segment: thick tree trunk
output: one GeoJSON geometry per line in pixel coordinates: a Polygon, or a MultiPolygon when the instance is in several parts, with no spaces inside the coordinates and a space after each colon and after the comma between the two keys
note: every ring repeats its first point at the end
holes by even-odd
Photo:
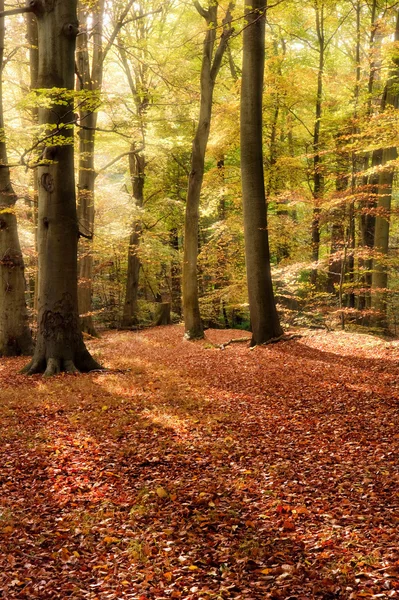
{"type": "MultiPolygon", "coordinates": [[[[387,328],[387,297],[388,277],[387,266],[383,260],[388,255],[389,239],[389,230],[393,180],[394,176],[394,167],[389,167],[389,162],[397,159],[397,147],[383,149],[380,163],[384,170],[379,174],[376,207],[377,205],[374,233],[374,250],[382,256],[376,257],[373,261],[371,305],[377,315],[374,320],[377,325],[387,328]]],[[[391,72],[385,88],[380,108],[384,110],[389,106],[398,109],[399,99],[398,87],[399,73],[399,61],[395,60],[396,66],[391,72]]],[[[395,41],[399,41],[399,14],[398,12],[396,26],[395,41]]]]}
{"type": "MultiPolygon", "coordinates": [[[[369,45],[369,55],[370,65],[368,78],[367,95],[368,98],[366,116],[371,117],[373,110],[373,96],[375,96],[375,84],[378,79],[381,66],[381,50],[383,35],[379,30],[378,5],[378,0],[373,0],[371,7],[371,15],[369,45]]],[[[378,182],[378,174],[373,173],[370,177],[362,177],[362,185],[366,191],[366,197],[364,201],[360,202],[360,235],[362,246],[371,250],[374,245],[375,219],[375,213],[378,182]]],[[[361,282],[364,289],[358,300],[358,308],[361,310],[365,308],[371,308],[371,296],[370,291],[372,283],[372,274],[373,262],[371,258],[359,260],[359,269],[362,273],[361,278],[361,282]]],[[[365,171],[369,168],[371,159],[371,166],[375,167],[381,164],[382,160],[382,149],[378,149],[365,155],[362,167],[365,171]]],[[[368,323],[368,318],[362,318],[362,323],[368,323]]]]}
{"type": "Polygon", "coordinates": [[[38,234],[39,266],[38,327],[37,342],[32,362],[23,370],[29,374],[44,372],[45,376],[53,375],[63,370],[67,372],[89,371],[100,367],[85,348],[79,325],[77,291],[77,246],[78,238],[74,170],[73,125],[74,116],[72,100],[68,90],[74,90],[75,43],[78,27],[75,0],[36,0],[33,5],[38,24],[39,56],[39,88],[49,89],[50,108],[39,110],[39,123],[45,129],[47,125],[54,131],[54,136],[43,152],[42,162],[38,169],[39,191],[38,234]],[[59,137],[63,143],[59,145],[59,137]]]}
{"type": "MultiPolygon", "coordinates": [[[[38,71],[38,37],[36,17],[31,13],[26,14],[27,37],[29,48],[30,87],[31,91],[37,89],[38,71]]],[[[33,194],[29,201],[31,210],[30,214],[34,227],[34,239],[36,255],[37,257],[37,225],[38,203],[38,182],[36,169],[33,169],[31,176],[32,182],[33,194]]],[[[33,290],[32,299],[32,307],[36,314],[37,310],[38,282],[38,275],[37,260],[35,260],[34,269],[29,287],[33,290]]],[[[32,122],[36,127],[38,124],[38,107],[32,107],[31,110],[32,122]]],[[[37,140],[37,134],[32,141],[34,144],[37,140]]]]}
{"type": "MultiPolygon", "coordinates": [[[[374,258],[373,263],[371,305],[376,314],[375,321],[377,325],[387,329],[387,302],[388,272],[387,265],[385,260],[388,254],[389,243],[390,217],[392,197],[392,191],[395,167],[388,164],[397,159],[398,155],[396,147],[392,147],[383,149],[381,165],[383,169],[380,173],[378,182],[377,203],[374,238],[374,250],[382,256],[374,258]]],[[[388,107],[392,107],[397,110],[399,106],[399,59],[394,58],[395,65],[390,72],[381,103],[381,109],[384,110],[388,107]]],[[[395,42],[399,43],[399,11],[396,20],[395,42]]]]}
{"type": "MultiPolygon", "coordinates": [[[[97,109],[87,109],[83,105],[79,115],[82,127],[79,132],[79,166],[77,207],[79,228],[80,234],[78,271],[79,275],[78,300],[81,330],[93,336],[97,335],[91,314],[92,310],[93,257],[92,252],[94,228],[94,195],[96,174],[94,168],[95,130],[97,123],[97,109]]],[[[96,0],[90,12],[79,2],[79,23],[84,26],[78,37],[77,46],[77,67],[78,71],[77,84],[77,90],[93,91],[93,95],[101,90],[103,75],[103,51],[102,51],[104,0],[96,0]],[[90,69],[90,58],[87,33],[88,11],[93,18],[94,26],[92,35],[93,39],[93,48],[92,65],[90,69]]],[[[90,98],[88,102],[93,102],[95,98],[90,98]]]]}
{"type": "Polygon", "coordinates": [[[246,25],[243,32],[243,58],[241,100],[241,162],[246,264],[252,332],[251,345],[261,344],[281,335],[282,331],[275,304],[271,276],[263,164],[262,137],[262,100],[265,48],[265,14],[266,4],[264,0],[246,0],[246,25]]]}
{"type": "Polygon", "coordinates": [[[213,53],[216,37],[217,14],[218,4],[209,4],[208,10],[204,10],[199,4],[194,2],[198,12],[205,18],[208,28],[204,41],[200,82],[201,91],[199,120],[192,147],[191,169],[189,179],[186,203],[184,238],[183,279],[183,308],[185,332],[185,338],[191,340],[200,339],[204,337],[203,327],[200,314],[198,291],[198,275],[197,270],[199,215],[200,197],[204,173],[205,154],[210,130],[213,96],[215,82],[231,31],[230,26],[230,6],[224,21],[225,26],[217,49],[213,57],[213,53]]]}
{"type": "MultiPolygon", "coordinates": [[[[4,52],[4,39],[5,35],[4,18],[0,18],[0,258],[0,356],[14,356],[24,354],[30,354],[32,350],[32,340],[28,322],[28,318],[25,297],[25,289],[24,264],[19,242],[15,210],[16,196],[11,184],[9,168],[6,166],[8,161],[4,131],[2,71],[4,52]]],[[[4,0],[0,0],[0,11],[4,11],[4,0]]]]}
{"type": "MultiPolygon", "coordinates": [[[[129,242],[126,292],[125,299],[122,326],[127,328],[132,327],[138,324],[138,294],[140,269],[141,265],[139,255],[139,249],[142,233],[142,227],[140,219],[136,219],[133,224],[129,242]]],[[[133,199],[137,208],[142,208],[144,200],[144,187],[145,157],[143,153],[133,153],[134,147],[134,143],[131,148],[132,152],[129,157],[129,168],[133,191],[133,199]]]]}
{"type": "MultiPolygon", "coordinates": [[[[384,263],[384,259],[388,254],[389,240],[390,218],[394,172],[393,167],[389,168],[385,166],[385,170],[380,174],[378,190],[377,215],[375,220],[374,245],[375,252],[381,255],[373,260],[371,305],[376,314],[374,321],[378,325],[387,329],[387,299],[388,277],[387,265],[384,263]]],[[[390,148],[383,151],[382,167],[390,161],[397,159],[397,152],[396,148],[390,148]]]]}

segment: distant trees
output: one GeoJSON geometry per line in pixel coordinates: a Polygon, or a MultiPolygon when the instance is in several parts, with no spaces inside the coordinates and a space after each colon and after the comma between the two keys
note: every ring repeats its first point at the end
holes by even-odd
{"type": "MultiPolygon", "coordinates": [[[[28,321],[28,317],[25,296],[24,262],[19,241],[15,208],[17,196],[12,186],[8,162],[4,124],[3,97],[3,75],[5,34],[4,17],[0,17],[0,356],[13,356],[23,354],[30,354],[32,347],[32,339],[28,321]]],[[[4,0],[0,0],[0,12],[4,11],[4,0]]]]}
{"type": "Polygon", "coordinates": [[[91,335],[96,335],[92,314],[93,247],[94,225],[94,195],[96,174],[94,162],[95,156],[95,138],[103,76],[104,59],[103,36],[104,0],[99,0],[89,3],[79,0],[78,11],[80,34],[77,39],[76,56],[76,91],[85,93],[87,97],[82,97],[79,102],[79,165],[77,181],[77,199],[78,223],[80,235],[78,272],[79,274],[78,301],[81,327],[83,331],[91,335]],[[91,22],[93,30],[89,31],[91,22]],[[89,37],[92,43],[89,48],[89,37]]]}

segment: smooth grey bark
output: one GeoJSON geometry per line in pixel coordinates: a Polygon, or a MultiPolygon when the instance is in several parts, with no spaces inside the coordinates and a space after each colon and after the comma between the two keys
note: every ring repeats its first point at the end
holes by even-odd
{"type": "Polygon", "coordinates": [[[75,119],[73,101],[75,61],[75,45],[78,28],[76,0],[35,0],[31,4],[38,23],[39,69],[38,88],[49,90],[50,107],[39,109],[39,125],[48,130],[54,131],[54,137],[47,140],[38,169],[39,193],[38,233],[39,270],[38,319],[38,333],[33,359],[25,368],[24,372],[30,374],[41,372],[48,376],[64,371],[73,373],[101,368],[85,347],[79,325],[77,290],[77,250],[78,236],[74,168],[73,125],[75,119]]]}
{"type": "MultiPolygon", "coordinates": [[[[320,139],[322,112],[323,82],[325,59],[326,44],[324,22],[324,4],[322,1],[321,4],[315,3],[316,23],[316,30],[318,42],[318,48],[319,60],[317,76],[317,85],[314,128],[313,135],[313,192],[314,206],[311,230],[312,244],[312,259],[313,263],[317,263],[319,259],[321,202],[324,194],[324,178],[320,145],[320,139]]],[[[317,280],[317,266],[313,266],[311,273],[311,283],[316,286],[317,280]]]]}
{"type": "MultiPolygon", "coordinates": [[[[366,117],[371,117],[373,110],[373,98],[375,85],[379,77],[382,37],[378,16],[378,0],[373,0],[371,6],[371,14],[369,44],[369,68],[367,90],[366,117]]],[[[359,222],[360,238],[361,245],[371,251],[374,245],[375,217],[376,199],[378,180],[378,175],[373,174],[369,177],[361,177],[361,185],[365,191],[365,199],[359,203],[361,211],[359,222]]],[[[358,309],[371,308],[371,296],[370,291],[372,283],[372,258],[359,259],[359,269],[362,273],[361,282],[364,292],[358,297],[358,309]]],[[[375,167],[381,163],[382,157],[382,150],[378,149],[370,153],[366,153],[363,159],[362,170],[368,170],[371,160],[371,166],[375,167]]],[[[362,322],[367,322],[369,318],[362,318],[362,322]]]]}
{"type": "MultiPolygon", "coordinates": [[[[38,73],[38,35],[36,18],[31,12],[26,15],[27,38],[29,46],[29,59],[30,81],[30,91],[37,89],[38,73]]],[[[36,256],[37,256],[37,227],[38,205],[38,181],[36,168],[32,172],[33,196],[29,200],[31,210],[30,214],[34,227],[34,240],[36,256]]],[[[38,281],[38,274],[37,261],[35,261],[35,267],[33,275],[31,277],[31,287],[33,290],[33,308],[36,313],[37,311],[38,281]]],[[[34,105],[30,111],[33,124],[38,126],[38,108],[34,105]]],[[[37,142],[37,135],[34,135],[33,143],[37,142]]]]}
{"type": "MultiPolygon", "coordinates": [[[[122,323],[122,327],[131,327],[138,324],[138,299],[139,277],[141,264],[139,256],[139,249],[142,232],[142,225],[140,220],[136,219],[133,223],[129,241],[128,261],[126,291],[122,323]]],[[[137,208],[143,207],[144,197],[145,167],[145,158],[143,154],[134,152],[134,144],[131,145],[132,152],[129,157],[129,169],[132,186],[132,193],[133,199],[137,208]]]]}
{"type": "MultiPolygon", "coordinates": [[[[395,166],[389,164],[394,161],[398,158],[397,147],[383,148],[381,164],[383,168],[379,176],[377,194],[377,205],[374,236],[374,249],[377,254],[373,261],[371,305],[376,314],[374,319],[377,325],[387,328],[387,304],[388,270],[385,260],[388,254],[389,242],[390,219],[393,181],[395,172],[395,166]]],[[[380,107],[383,112],[388,106],[397,110],[399,106],[399,59],[395,57],[393,67],[390,71],[380,107]]],[[[396,20],[395,42],[399,43],[399,11],[396,20]]]]}
{"type": "MultiPolygon", "coordinates": [[[[146,161],[145,150],[146,142],[147,110],[149,103],[148,80],[148,63],[147,40],[149,30],[144,21],[144,12],[142,6],[138,5],[135,18],[137,25],[135,29],[135,46],[140,49],[140,59],[134,62],[129,60],[124,41],[121,34],[118,35],[118,49],[123,68],[125,72],[134,103],[140,138],[139,143],[132,141],[130,146],[129,161],[129,171],[132,187],[132,197],[135,207],[141,209],[144,204],[144,192],[146,161]]],[[[139,252],[143,229],[141,218],[137,214],[131,226],[131,231],[129,240],[127,274],[126,286],[122,322],[122,327],[128,328],[136,326],[139,322],[138,307],[138,298],[141,264],[139,252]]]]}
{"type": "Polygon", "coordinates": [[[93,257],[92,252],[94,228],[94,194],[96,174],[94,166],[95,134],[98,114],[96,104],[99,100],[97,96],[101,90],[103,77],[103,28],[104,0],[98,0],[87,10],[81,0],[78,5],[78,11],[81,30],[77,40],[76,53],[77,61],[77,91],[93,92],[92,98],[88,97],[88,105],[82,104],[79,113],[79,121],[82,126],[79,131],[79,159],[77,208],[79,228],[80,233],[78,271],[79,276],[78,301],[81,329],[86,333],[93,336],[97,336],[92,317],[92,297],[93,257]],[[90,65],[90,56],[88,42],[88,19],[90,15],[95,25],[91,34],[93,50],[90,65]]]}
{"type": "MultiPolygon", "coordinates": [[[[10,178],[10,171],[8,167],[6,141],[4,127],[3,100],[3,87],[2,83],[5,29],[3,16],[0,20],[0,356],[13,356],[31,353],[33,347],[31,333],[29,326],[25,295],[26,284],[24,274],[24,263],[19,241],[15,208],[17,197],[13,189],[10,178]]],[[[4,0],[0,0],[0,11],[4,11],[4,0]]]]}
{"type": "Polygon", "coordinates": [[[243,33],[243,53],[240,128],[242,188],[244,215],[245,254],[252,333],[251,346],[264,343],[283,334],[276,308],[272,284],[267,221],[267,206],[266,202],[263,166],[262,131],[262,105],[265,47],[265,18],[266,4],[265,0],[246,0],[245,9],[245,27],[243,33]]]}
{"type": "Polygon", "coordinates": [[[189,178],[186,202],[184,237],[183,275],[182,279],[185,338],[190,340],[201,339],[204,335],[199,306],[197,261],[198,255],[198,238],[200,197],[204,173],[205,155],[209,136],[212,112],[213,95],[215,83],[232,30],[230,25],[232,4],[230,4],[223,22],[223,28],[219,43],[215,51],[217,28],[218,3],[209,3],[207,10],[203,8],[196,0],[194,5],[201,16],[205,19],[207,26],[207,31],[204,39],[200,80],[200,111],[198,123],[192,146],[191,168],[189,178]]]}

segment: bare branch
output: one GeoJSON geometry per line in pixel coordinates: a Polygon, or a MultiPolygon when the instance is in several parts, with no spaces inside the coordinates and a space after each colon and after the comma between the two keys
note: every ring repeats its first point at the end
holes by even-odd
{"type": "Polygon", "coordinates": [[[0,18],[3,18],[9,16],[22,14],[29,13],[33,12],[33,6],[28,6],[24,7],[21,7],[13,9],[2,11],[0,13],[0,18]]]}
{"type": "Polygon", "coordinates": [[[137,151],[128,151],[121,154],[101,168],[95,175],[96,177],[100,174],[105,171],[123,158],[132,155],[137,154],[137,151]]]}

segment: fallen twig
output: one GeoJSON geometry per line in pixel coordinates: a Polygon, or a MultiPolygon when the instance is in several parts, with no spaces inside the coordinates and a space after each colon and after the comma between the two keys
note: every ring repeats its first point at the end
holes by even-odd
{"type": "Polygon", "coordinates": [[[239,338],[231,339],[228,341],[221,344],[214,344],[214,346],[223,350],[225,349],[225,347],[233,343],[237,343],[250,342],[252,338],[248,337],[244,337],[246,338],[239,338]]]}
{"type": "MultiPolygon", "coordinates": [[[[259,346],[263,346],[275,343],[282,341],[289,341],[293,339],[296,339],[304,337],[300,334],[285,334],[285,333],[280,336],[273,338],[262,344],[259,344],[259,346]]],[[[231,339],[226,342],[219,344],[212,344],[213,347],[223,350],[229,345],[235,343],[243,343],[252,341],[250,337],[240,338],[231,339]]],[[[253,350],[256,346],[254,346],[249,349],[253,350]]]]}

